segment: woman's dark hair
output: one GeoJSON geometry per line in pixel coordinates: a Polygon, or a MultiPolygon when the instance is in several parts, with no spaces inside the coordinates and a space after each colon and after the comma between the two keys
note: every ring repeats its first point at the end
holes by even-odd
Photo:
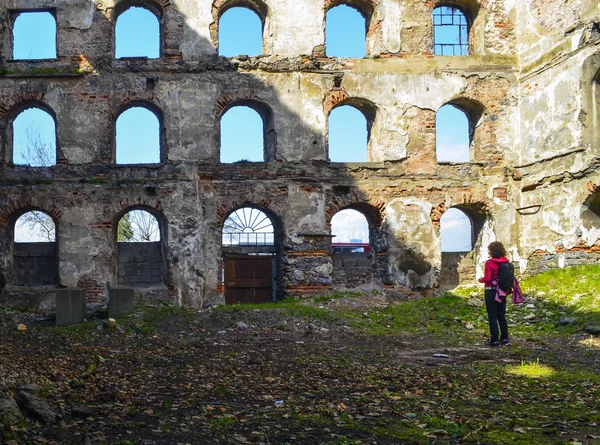
{"type": "Polygon", "coordinates": [[[489,252],[492,258],[499,258],[504,256],[505,257],[506,256],[506,252],[505,248],[501,242],[496,241],[491,243],[490,243],[488,247],[489,252]]]}

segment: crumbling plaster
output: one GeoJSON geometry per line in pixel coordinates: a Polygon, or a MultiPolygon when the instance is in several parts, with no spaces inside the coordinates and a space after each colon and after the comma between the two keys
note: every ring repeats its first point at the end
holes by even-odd
{"type": "MultiPolygon", "coordinates": [[[[127,1],[8,0],[0,9],[0,142],[0,198],[4,235],[0,240],[1,265],[9,283],[9,294],[18,300],[19,290],[10,287],[13,260],[11,234],[15,214],[34,207],[57,215],[60,285],[87,289],[89,302],[103,302],[109,286],[117,286],[116,267],[115,217],[130,208],[147,208],[160,216],[167,267],[164,285],[138,290],[139,295],[158,295],[184,305],[223,301],[220,291],[221,228],[227,213],[242,205],[254,205],[274,216],[278,242],[278,295],[321,292],[333,289],[329,218],[343,206],[366,205],[378,214],[368,216],[373,234],[373,285],[423,287],[439,286],[441,261],[439,221],[444,210],[455,205],[483,221],[468,261],[480,275],[487,244],[496,238],[504,242],[524,273],[531,258],[541,252],[560,255],[566,265],[564,249],[591,249],[598,242],[599,230],[584,214],[583,202],[598,189],[598,98],[593,78],[600,47],[593,23],[598,21],[598,10],[588,1],[458,1],[469,11],[475,11],[470,32],[471,56],[435,58],[432,54],[431,2],[386,0],[349,2],[352,6],[372,8],[367,43],[367,59],[337,59],[324,57],[326,10],[339,2],[308,0],[266,0],[258,10],[264,11],[263,56],[226,59],[217,57],[219,8],[233,6],[236,2],[158,1],[151,6],[162,8],[162,58],[114,60],[114,9],[126,7],[127,1]],[[219,164],[220,116],[239,100],[268,108],[272,114],[275,152],[273,162],[219,164]],[[150,104],[160,110],[164,127],[163,163],[145,166],[114,166],[114,119],[130,103],[150,104]],[[24,103],[38,103],[51,109],[56,118],[59,165],[48,168],[13,167],[10,129],[15,110],[24,103]],[[370,164],[328,164],[327,121],[332,107],[367,103],[375,112],[369,147],[370,164]],[[11,17],[8,10],[50,8],[56,11],[58,30],[58,59],[39,61],[11,61],[11,17]],[[435,161],[435,116],[439,107],[452,102],[474,116],[470,164],[444,164],[435,161]],[[541,205],[538,212],[520,213],[519,208],[541,205]]],[[[475,275],[470,271],[460,282],[474,281],[475,275]]]]}

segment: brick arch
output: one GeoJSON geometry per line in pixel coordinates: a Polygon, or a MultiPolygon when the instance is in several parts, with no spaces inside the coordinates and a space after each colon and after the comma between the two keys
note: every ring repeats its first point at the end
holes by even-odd
{"type": "Polygon", "coordinates": [[[350,106],[361,112],[367,121],[368,132],[369,131],[377,116],[378,107],[371,101],[361,97],[351,97],[343,88],[335,87],[326,93],[323,104],[325,114],[328,115],[336,108],[343,106],[350,106]]]}
{"type": "Polygon", "coordinates": [[[369,28],[369,22],[375,11],[379,3],[379,0],[325,0],[325,11],[328,11],[333,8],[341,5],[345,5],[353,8],[360,12],[364,16],[367,21],[367,28],[369,28]]]}
{"type": "Polygon", "coordinates": [[[479,122],[486,112],[486,108],[483,103],[475,99],[464,96],[459,96],[442,105],[442,106],[451,105],[462,111],[468,118],[470,126],[470,135],[472,139],[476,127],[479,122]]]}
{"type": "Polygon", "coordinates": [[[8,206],[0,209],[0,229],[5,230],[9,227],[11,223],[15,221],[24,214],[30,211],[41,211],[47,214],[57,223],[60,219],[62,215],[62,211],[52,204],[45,201],[40,201],[34,198],[32,199],[16,200],[11,202],[8,206]]]}
{"type": "Polygon", "coordinates": [[[358,211],[366,217],[370,229],[378,228],[382,225],[385,215],[386,204],[382,201],[375,201],[368,203],[355,200],[351,198],[335,198],[330,202],[328,207],[325,209],[326,223],[327,227],[331,227],[331,220],[335,214],[343,210],[350,209],[358,211]]]}
{"type": "Polygon", "coordinates": [[[0,118],[14,117],[14,116],[27,109],[37,106],[50,113],[55,118],[55,114],[51,107],[45,102],[45,93],[41,91],[31,91],[29,92],[22,92],[14,94],[6,98],[2,98],[0,106],[0,118]]]}
{"type": "Polygon", "coordinates": [[[213,21],[209,26],[209,29],[212,42],[215,47],[218,47],[218,31],[219,21],[222,15],[230,9],[236,7],[245,7],[257,14],[261,21],[264,30],[265,23],[270,14],[270,8],[268,7],[267,0],[214,0],[212,4],[211,10],[213,21]]]}
{"type": "Polygon", "coordinates": [[[163,113],[160,105],[155,102],[155,97],[153,91],[139,93],[130,91],[126,93],[124,100],[114,109],[113,114],[115,120],[125,111],[131,108],[138,107],[145,108],[154,113],[160,120],[164,119],[163,113]]]}
{"type": "Polygon", "coordinates": [[[115,6],[112,13],[112,18],[115,22],[122,13],[133,7],[140,7],[148,10],[154,14],[158,19],[160,23],[163,20],[165,11],[171,4],[171,0],[120,0],[115,6]]]}
{"type": "Polygon", "coordinates": [[[139,198],[137,201],[131,201],[128,199],[121,200],[118,207],[114,206],[114,213],[115,215],[114,220],[116,224],[122,217],[124,215],[130,211],[135,210],[143,210],[147,211],[157,218],[161,223],[161,220],[167,221],[164,213],[161,201],[159,200],[152,201],[147,199],[139,198]]]}
{"type": "Polygon", "coordinates": [[[471,27],[481,8],[484,8],[489,2],[485,0],[427,0],[426,4],[432,13],[434,9],[440,7],[453,7],[459,9],[466,16],[469,28],[471,27]]]}

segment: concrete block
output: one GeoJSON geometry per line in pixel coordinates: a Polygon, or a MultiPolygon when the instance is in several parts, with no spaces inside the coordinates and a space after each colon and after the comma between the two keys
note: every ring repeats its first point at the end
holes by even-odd
{"type": "Polygon", "coordinates": [[[56,291],[56,326],[63,326],[81,323],[85,317],[86,305],[86,300],[85,291],[81,289],[61,289],[56,291]]]}
{"type": "Polygon", "coordinates": [[[109,317],[113,318],[118,315],[125,314],[131,314],[134,310],[134,289],[109,289],[109,301],[108,305],[109,317]]]}

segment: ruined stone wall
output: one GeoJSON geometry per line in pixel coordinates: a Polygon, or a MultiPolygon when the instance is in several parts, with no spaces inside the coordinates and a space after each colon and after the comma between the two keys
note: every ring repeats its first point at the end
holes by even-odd
{"type": "Polygon", "coordinates": [[[587,209],[586,201],[598,190],[599,178],[600,152],[597,75],[600,69],[600,34],[598,30],[600,8],[596,2],[547,2],[522,2],[519,12],[523,26],[522,36],[520,40],[522,68],[520,78],[521,104],[521,161],[514,166],[515,190],[521,210],[517,212],[514,237],[519,249],[521,268],[529,273],[535,273],[553,267],[563,267],[584,262],[598,263],[598,249],[600,233],[600,217],[587,209]]]}
{"type": "MultiPolygon", "coordinates": [[[[476,243],[458,277],[461,283],[473,281],[486,256],[485,246],[494,239],[503,240],[524,271],[529,257],[537,251],[554,252],[560,239],[564,249],[578,244],[581,237],[589,247],[597,242],[599,225],[586,227],[578,216],[583,201],[600,182],[593,161],[597,159],[596,114],[597,96],[584,96],[590,85],[581,66],[599,53],[591,24],[599,12],[585,2],[569,2],[558,23],[548,27],[545,9],[532,1],[457,1],[471,17],[470,56],[433,57],[431,14],[436,2],[381,0],[347,1],[369,16],[366,59],[324,58],[326,10],[342,2],[326,0],[249,0],[243,3],[263,15],[263,56],[228,59],[217,56],[219,13],[237,2],[183,0],[135,2],[158,10],[162,21],[162,56],[158,59],[114,59],[114,26],[117,13],[128,6],[127,0],[7,0],[0,8],[0,186],[0,262],[13,299],[18,299],[11,232],[16,218],[28,209],[44,209],[58,222],[59,281],[61,286],[86,288],[89,303],[105,301],[108,287],[119,287],[116,222],[130,208],[150,209],[160,220],[166,269],[163,283],[137,291],[185,304],[221,302],[221,229],[227,214],[245,204],[268,210],[278,231],[278,295],[326,292],[334,288],[330,230],[331,217],[342,208],[356,208],[364,213],[376,235],[372,240],[374,285],[424,287],[439,286],[442,263],[439,226],[444,210],[457,206],[476,221],[476,243]],[[272,118],[273,158],[264,163],[219,164],[220,118],[237,101],[253,101],[268,110],[272,118]],[[164,135],[160,165],[115,166],[114,122],[119,112],[131,104],[142,104],[159,114],[164,135]],[[47,168],[12,165],[11,124],[18,112],[33,103],[52,112],[57,124],[58,165],[47,168]],[[341,104],[353,104],[374,114],[367,164],[328,163],[327,122],[329,111],[341,104]],[[54,8],[58,27],[58,59],[42,61],[11,61],[11,10],[54,8]],[[435,155],[435,115],[445,103],[454,103],[470,113],[474,129],[470,163],[437,163],[435,155]],[[521,214],[517,209],[542,203],[544,207],[535,214],[521,214]],[[557,42],[561,44],[560,57],[553,56],[557,42]]],[[[592,62],[586,71],[596,73],[592,62]]]]}

